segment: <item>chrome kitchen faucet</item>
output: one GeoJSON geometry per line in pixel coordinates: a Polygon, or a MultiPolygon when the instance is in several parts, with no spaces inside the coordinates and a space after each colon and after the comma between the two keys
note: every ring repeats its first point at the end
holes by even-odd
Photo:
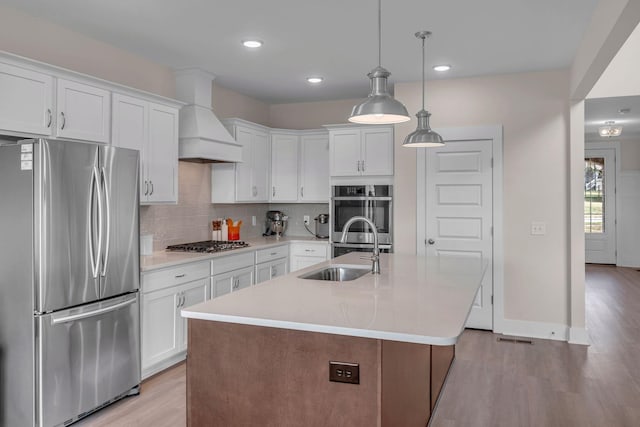
{"type": "Polygon", "coordinates": [[[372,264],[372,274],[380,274],[380,268],[379,257],[380,253],[379,249],[378,232],[376,227],[374,223],[369,219],[363,216],[355,216],[351,218],[344,224],[341,238],[341,242],[344,243],[346,242],[347,236],[350,226],[354,223],[358,221],[362,221],[368,224],[372,228],[374,236],[374,248],[373,253],[371,258],[372,264]]]}

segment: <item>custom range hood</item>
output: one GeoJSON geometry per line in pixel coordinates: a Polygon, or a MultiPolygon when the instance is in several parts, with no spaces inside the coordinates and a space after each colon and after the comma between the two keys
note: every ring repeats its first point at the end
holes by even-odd
{"type": "Polygon", "coordinates": [[[176,71],[176,94],[178,99],[188,104],[181,108],[179,116],[179,160],[202,163],[227,162],[242,162],[241,145],[236,142],[210,108],[212,95],[212,83],[215,76],[202,70],[193,68],[176,71]]]}

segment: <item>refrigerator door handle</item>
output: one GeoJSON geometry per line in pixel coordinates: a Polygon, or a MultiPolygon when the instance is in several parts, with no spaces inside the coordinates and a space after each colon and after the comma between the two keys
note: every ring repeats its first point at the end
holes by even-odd
{"type": "Polygon", "coordinates": [[[94,167],[92,171],[91,180],[91,185],[89,202],[91,205],[91,232],[89,238],[89,246],[91,265],[93,278],[98,278],[99,270],[99,261],[101,257],[102,241],[102,196],[100,188],[98,184],[98,176],[97,169],[94,167]],[[98,245],[97,254],[94,245],[93,238],[95,234],[95,227],[93,211],[93,201],[96,195],[97,193],[98,207],[98,245]]]}
{"type": "Polygon", "coordinates": [[[102,265],[101,276],[105,277],[109,260],[110,242],[110,224],[111,220],[110,203],[110,196],[109,189],[107,184],[105,167],[101,167],[101,183],[103,187],[106,212],[106,235],[105,250],[104,257],[102,261],[102,265]]]}
{"type": "Polygon", "coordinates": [[[118,303],[114,305],[87,312],[62,317],[58,318],[52,317],[51,323],[54,325],[71,322],[99,315],[120,309],[121,308],[133,304],[138,300],[136,298],[132,298],[128,300],[118,303]]]}

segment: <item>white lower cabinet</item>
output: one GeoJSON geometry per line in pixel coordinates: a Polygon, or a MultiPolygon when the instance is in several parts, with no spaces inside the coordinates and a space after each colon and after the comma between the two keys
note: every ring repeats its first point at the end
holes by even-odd
{"type": "Polygon", "coordinates": [[[328,242],[314,242],[304,243],[292,242],[290,249],[290,271],[293,272],[325,261],[330,258],[329,254],[330,248],[328,242]]]}
{"type": "Polygon", "coordinates": [[[212,264],[212,280],[211,297],[215,298],[234,291],[251,286],[254,282],[254,257],[255,252],[244,253],[226,256],[213,259],[212,264]]]}
{"type": "Polygon", "coordinates": [[[255,258],[255,269],[256,283],[260,283],[271,279],[280,276],[287,274],[289,269],[288,266],[289,244],[283,244],[283,245],[257,250],[255,258]]]}
{"type": "Polygon", "coordinates": [[[251,286],[254,281],[253,279],[254,275],[253,266],[242,268],[213,276],[212,281],[212,289],[211,294],[213,298],[251,286]]]}
{"type": "Polygon", "coordinates": [[[142,376],[145,378],[185,358],[187,345],[187,320],[182,318],[180,314],[181,309],[208,300],[210,293],[210,260],[182,266],[147,272],[142,274],[141,343],[142,376]]]}
{"type": "Polygon", "coordinates": [[[280,276],[284,275],[288,273],[288,262],[287,258],[281,258],[279,259],[259,264],[256,265],[256,274],[255,272],[256,279],[256,283],[260,283],[271,279],[280,276]]]}
{"type": "Polygon", "coordinates": [[[188,321],[181,316],[182,309],[274,278],[288,274],[291,266],[291,271],[328,260],[329,246],[327,242],[313,242],[303,243],[293,242],[256,250],[216,257],[210,260],[194,262],[171,267],[157,269],[143,272],[141,276],[141,305],[142,377],[146,378],[184,359],[186,355],[188,336],[188,321]]]}

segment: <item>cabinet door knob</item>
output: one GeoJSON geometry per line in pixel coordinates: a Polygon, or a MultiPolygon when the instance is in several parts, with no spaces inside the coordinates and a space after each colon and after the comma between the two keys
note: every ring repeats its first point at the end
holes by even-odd
{"type": "Polygon", "coordinates": [[[47,109],[48,118],[47,127],[48,128],[50,128],[52,123],[52,113],[51,109],[47,109]]]}
{"type": "Polygon", "coordinates": [[[360,166],[360,162],[358,159],[357,164],[357,171],[360,172],[361,170],[360,166]]]}
{"type": "Polygon", "coordinates": [[[276,189],[274,185],[272,188],[273,188],[272,193],[272,197],[275,197],[276,193],[276,189]]]}
{"type": "Polygon", "coordinates": [[[66,122],[66,118],[64,112],[62,112],[60,113],[62,121],[60,129],[63,130],[65,128],[66,122]]]}
{"type": "Polygon", "coordinates": [[[365,162],[366,161],[362,160],[361,165],[362,170],[364,173],[365,169],[365,162]]]}
{"type": "Polygon", "coordinates": [[[305,187],[301,186],[300,193],[301,193],[301,197],[304,197],[304,188],[305,187]]]}
{"type": "Polygon", "coordinates": [[[144,195],[147,196],[148,194],[148,182],[146,179],[144,182],[145,188],[145,190],[144,195]]]}
{"type": "Polygon", "coordinates": [[[150,191],[149,195],[152,195],[154,191],[154,186],[152,181],[151,180],[149,181],[150,185],[150,191]]]}
{"type": "Polygon", "coordinates": [[[430,246],[431,245],[435,244],[435,240],[430,238],[430,240],[429,238],[427,242],[430,246]]]}

